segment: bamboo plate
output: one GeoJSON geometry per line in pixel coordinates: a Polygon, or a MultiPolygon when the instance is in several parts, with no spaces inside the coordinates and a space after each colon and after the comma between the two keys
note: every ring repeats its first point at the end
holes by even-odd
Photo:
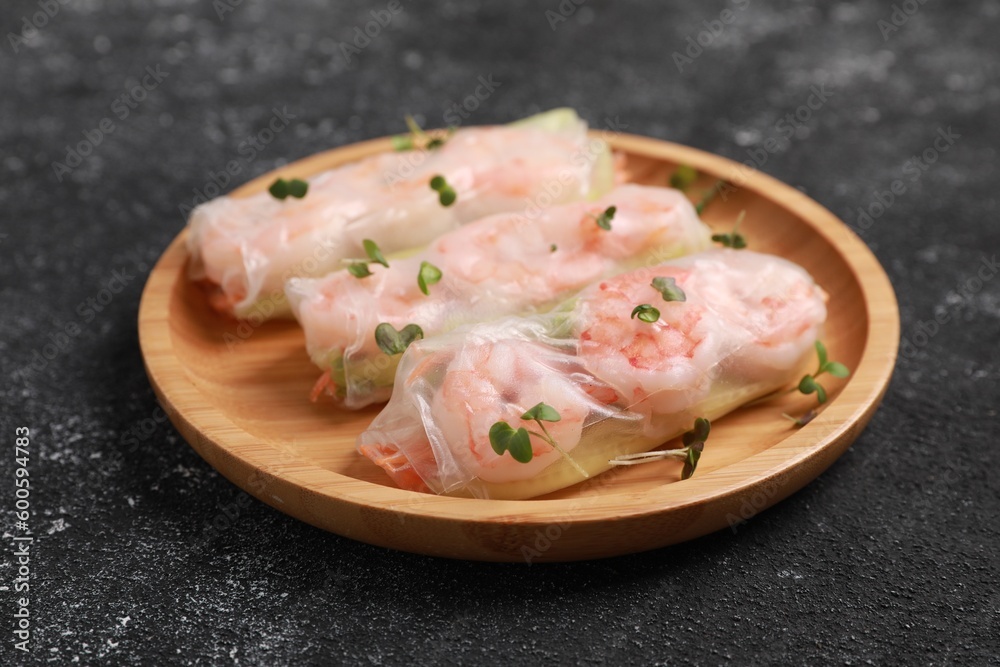
{"type": "MultiPolygon", "coordinates": [[[[305,354],[303,335],[294,322],[238,323],[212,312],[201,290],[186,279],[187,256],[183,232],[170,246],[151,273],[142,298],[138,321],[141,347],[151,384],[175,426],[197,452],[231,481],[271,506],[313,525],[363,542],[419,553],[462,559],[539,562],[597,558],[646,550],[684,541],[739,523],[802,488],[843,453],[870,420],[889,382],[897,351],[900,322],[894,294],[882,267],[864,244],[831,213],[795,189],[724,158],[673,144],[629,134],[602,137],[627,156],[631,181],[664,184],[676,164],[692,165],[703,175],[693,192],[721,177],[738,186],[738,191],[706,207],[705,221],[716,230],[729,229],[739,211],[747,210],[742,228],[754,249],[781,255],[806,267],[830,295],[826,342],[832,357],[854,369],[849,380],[829,380],[830,401],[820,416],[800,430],[779,416],[782,411],[803,413],[813,402],[802,395],[743,409],[716,422],[694,478],[679,483],[680,463],[669,461],[616,469],[541,499],[510,501],[447,498],[399,490],[378,467],[354,451],[354,439],[378,411],[339,412],[326,402],[310,403],[307,397],[318,373],[305,354]]],[[[391,148],[387,138],[335,149],[300,161],[248,183],[236,192],[244,195],[264,189],[277,177],[302,177],[391,148]]]]}

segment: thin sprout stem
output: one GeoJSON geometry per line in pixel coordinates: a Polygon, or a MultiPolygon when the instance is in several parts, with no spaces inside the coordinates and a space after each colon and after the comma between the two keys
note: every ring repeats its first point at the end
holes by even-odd
{"type": "Polygon", "coordinates": [[[541,438],[560,453],[585,479],[591,477],[566,451],[561,448],[548,432],[541,420],[535,419],[534,421],[538,424],[543,433],[539,433],[532,431],[527,432],[541,438]]]}
{"type": "Polygon", "coordinates": [[[644,463],[672,458],[685,459],[690,451],[690,445],[679,449],[660,450],[619,456],[614,459],[609,460],[610,465],[638,465],[644,463]]]}
{"type": "Polygon", "coordinates": [[[406,115],[404,120],[407,126],[411,133],[417,137],[423,138],[427,136],[425,133],[416,122],[414,118],[410,115],[406,115]]]}
{"type": "Polygon", "coordinates": [[[700,215],[707,206],[718,194],[725,182],[724,180],[718,180],[703,196],[696,206],[696,212],[700,215]]]}
{"type": "Polygon", "coordinates": [[[739,214],[736,221],[732,233],[734,237],[737,233],[740,225],[745,218],[746,210],[744,209],[739,214]]]}

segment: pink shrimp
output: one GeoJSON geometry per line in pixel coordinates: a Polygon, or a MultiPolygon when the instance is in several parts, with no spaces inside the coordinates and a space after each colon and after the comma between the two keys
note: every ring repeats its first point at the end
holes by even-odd
{"type": "Polygon", "coordinates": [[[625,184],[593,203],[575,203],[553,206],[528,219],[522,214],[499,214],[478,220],[442,236],[428,250],[407,259],[390,261],[390,267],[371,266],[372,275],[360,280],[344,270],[319,279],[295,279],[286,286],[293,310],[302,325],[311,358],[324,370],[335,360],[344,359],[347,407],[361,407],[387,394],[387,386],[367,395],[351,387],[372,388],[372,383],[351,384],[352,367],[376,359],[380,353],[375,344],[374,329],[384,321],[399,329],[413,322],[429,337],[468,322],[487,321],[507,314],[525,314],[545,310],[595,280],[620,272],[656,256],[685,254],[707,248],[710,233],[681,192],[664,188],[625,184]],[[423,294],[416,278],[424,261],[440,269],[442,279],[423,294]],[[598,226],[596,217],[613,205],[616,209],[609,231],[598,226]]]}
{"type": "Polygon", "coordinates": [[[360,255],[363,239],[375,239],[386,253],[422,246],[444,232],[491,213],[521,210],[554,183],[560,188],[553,202],[573,201],[611,188],[613,175],[599,173],[597,156],[586,156],[586,125],[569,110],[557,110],[539,118],[557,118],[559,122],[541,127],[528,125],[461,129],[437,150],[383,153],[313,176],[305,197],[277,200],[265,191],[245,198],[221,197],[196,207],[191,214],[187,244],[192,255],[192,278],[205,278],[218,286],[231,297],[218,303],[240,317],[247,317],[262,298],[281,297],[285,281],[292,276],[320,276],[341,267],[343,258],[360,255]],[[428,182],[441,173],[459,196],[453,206],[442,207],[428,182]]]}
{"type": "Polygon", "coordinates": [[[657,267],[647,271],[638,271],[605,281],[581,296],[580,318],[578,324],[578,354],[590,372],[612,385],[639,411],[647,414],[679,412],[701,400],[711,388],[712,369],[719,357],[724,340],[705,317],[706,306],[690,298],[684,302],[664,302],[660,293],[651,287],[652,278],[671,277],[684,290],[691,277],[690,271],[673,267],[657,267]],[[652,324],[629,316],[636,305],[654,304],[661,316],[652,324]]]}
{"type": "Polygon", "coordinates": [[[526,498],[548,493],[610,468],[613,458],[648,451],[689,428],[695,416],[714,419],[753,399],[796,381],[798,369],[812,354],[813,342],[826,315],[823,292],[804,270],[785,260],[744,250],[715,250],[607,279],[584,290],[568,304],[546,315],[506,319],[461,329],[410,345],[400,363],[397,383],[388,406],[359,438],[359,449],[409,488],[427,488],[437,493],[470,493],[500,498],[526,498]],[[535,428],[521,416],[540,401],[552,406],[563,418],[551,424],[551,438],[566,452],[567,458],[544,437],[531,436],[532,458],[526,464],[515,461],[507,452],[498,456],[490,444],[490,427],[503,420],[513,428],[535,428]],[[631,317],[632,309],[644,303],[659,310],[653,322],[631,317]],[[666,278],[682,293],[664,299],[666,278]]]}
{"type": "Polygon", "coordinates": [[[519,463],[507,454],[498,455],[490,446],[489,429],[498,421],[505,421],[515,428],[537,429],[533,422],[525,422],[520,417],[529,409],[540,402],[552,406],[560,414],[560,421],[545,425],[551,436],[569,456],[579,442],[584,420],[587,414],[586,401],[581,400],[580,388],[545,364],[546,349],[523,341],[502,341],[463,349],[450,364],[442,386],[430,406],[431,415],[440,429],[442,442],[447,442],[451,453],[464,469],[485,482],[504,482],[533,476],[563,455],[535,434],[531,436],[533,456],[529,463],[519,463]]]}
{"type": "Polygon", "coordinates": [[[579,326],[579,354],[589,370],[635,402],[634,409],[644,413],[678,412],[701,400],[709,392],[723,358],[737,359],[746,380],[759,380],[800,367],[826,318],[826,295],[803,269],[780,258],[744,250],[715,250],[646,271],[639,271],[602,282],[581,296],[583,314],[579,326]],[[666,302],[651,284],[656,277],[672,278],[685,294],[686,301],[666,302]],[[653,324],[625,317],[636,306],[645,302],[657,308],[661,315],[653,324]]]}

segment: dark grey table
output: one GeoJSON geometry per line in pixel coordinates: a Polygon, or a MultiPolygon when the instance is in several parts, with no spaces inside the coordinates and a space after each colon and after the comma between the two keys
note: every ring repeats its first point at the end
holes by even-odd
{"type": "Polygon", "coordinates": [[[998,380],[1000,329],[997,205],[999,2],[707,2],[641,3],[570,0],[537,2],[353,3],[164,0],[157,3],[41,0],[4,3],[0,71],[0,347],[3,369],[2,472],[4,664],[98,664],[539,663],[663,662],[673,664],[996,664],[1000,650],[998,380]],[[493,565],[437,560],[383,550],[321,532],[244,496],[200,459],[164,420],[143,373],[135,325],[138,299],[150,266],[185,223],[183,212],[200,193],[223,191],[285,162],[334,146],[398,132],[405,112],[431,125],[501,122],[559,105],[574,106],[595,125],[615,116],[632,132],[684,143],[740,160],[757,159],[760,169],[800,188],[860,230],[896,285],[903,322],[902,354],[884,405],[850,452],[806,489],[739,528],[659,551],[603,561],[556,566],[493,565]],[[30,429],[30,591],[17,592],[15,428],[30,429]],[[15,649],[18,598],[29,595],[29,652],[15,649]],[[277,110],[289,118],[274,136],[258,136],[277,110]],[[227,513],[232,527],[214,534],[206,527],[227,513]],[[233,179],[221,175],[231,160],[240,168],[233,179]],[[770,137],[781,140],[777,150],[760,152],[770,137]]]}

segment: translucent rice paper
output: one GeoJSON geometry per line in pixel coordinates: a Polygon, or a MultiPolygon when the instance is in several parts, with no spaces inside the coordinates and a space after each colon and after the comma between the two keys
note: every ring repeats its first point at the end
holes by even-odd
{"type": "Polygon", "coordinates": [[[607,146],[587,137],[587,125],[570,109],[558,109],[508,126],[460,129],[439,148],[379,154],[312,176],[305,197],[276,200],[267,191],[243,198],[223,196],[198,206],[191,214],[187,244],[192,257],[191,278],[214,284],[213,305],[238,317],[267,318],[289,312],[282,288],[288,279],[297,276],[320,276],[342,267],[344,258],[363,257],[362,240],[372,239],[387,253],[422,246],[457,226],[495,212],[528,210],[554,202],[567,202],[606,192],[614,181],[607,146]],[[444,208],[428,184],[434,175],[443,175],[458,195],[455,204],[444,208]]]}
{"type": "Polygon", "coordinates": [[[710,230],[701,222],[686,196],[674,189],[624,184],[595,202],[580,202],[547,208],[530,217],[520,213],[494,215],[469,224],[442,236],[421,254],[402,260],[391,261],[389,269],[373,263],[373,275],[360,279],[343,270],[318,279],[294,279],[286,288],[294,313],[303,327],[310,357],[323,370],[330,373],[332,395],[346,407],[357,408],[390,398],[398,356],[389,357],[377,347],[374,331],[384,321],[398,330],[409,324],[418,324],[427,338],[465,323],[487,321],[511,314],[527,314],[547,310],[596,280],[644,265],[653,265],[671,258],[704,250],[710,245],[710,230]],[[428,287],[427,296],[419,289],[417,279],[422,263],[427,261],[442,271],[441,281],[428,287]],[[595,219],[610,206],[617,207],[609,231],[601,228],[595,219]]]}
{"type": "Polygon", "coordinates": [[[559,411],[561,421],[545,424],[554,439],[591,477],[608,469],[614,457],[649,450],[691,428],[696,417],[716,418],[753,399],[798,380],[826,317],[826,295],[803,269],[783,259],[746,250],[714,250],[601,281],[551,313],[475,325],[412,344],[401,359],[391,401],[358,440],[359,451],[384,469],[404,489],[505,499],[533,498],[577,483],[585,479],[566,458],[538,436],[530,436],[534,458],[526,464],[494,452],[489,441],[489,428],[498,421],[537,431],[535,423],[522,421],[521,414],[542,401],[559,411]],[[650,284],[654,277],[673,277],[686,295],[686,302],[667,302],[650,284]],[[653,324],[630,318],[631,309],[645,302],[659,308],[660,318],[653,324]]]}

